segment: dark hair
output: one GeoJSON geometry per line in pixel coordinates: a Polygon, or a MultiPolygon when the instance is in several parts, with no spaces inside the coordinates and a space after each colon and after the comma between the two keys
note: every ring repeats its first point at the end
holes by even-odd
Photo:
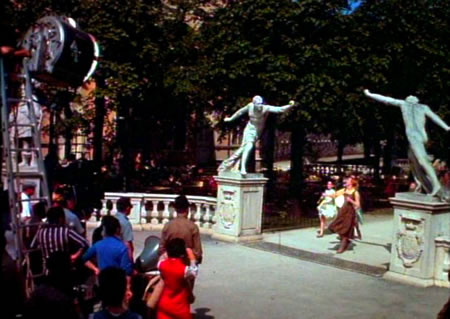
{"type": "Polygon", "coordinates": [[[127,284],[126,274],[124,270],[120,268],[112,267],[108,267],[101,271],[99,278],[99,289],[100,297],[103,302],[103,306],[121,306],[125,296],[127,284]]]}
{"type": "Polygon", "coordinates": [[[176,199],[175,197],[174,206],[177,212],[182,211],[187,211],[189,208],[190,204],[188,200],[185,195],[179,195],[176,199]]]}
{"type": "Polygon", "coordinates": [[[166,250],[169,257],[175,258],[179,258],[185,256],[186,252],[186,247],[185,242],[183,239],[179,238],[174,238],[169,241],[166,246],[166,250]]]}
{"type": "Polygon", "coordinates": [[[49,224],[59,224],[61,218],[65,218],[64,210],[63,208],[59,206],[54,206],[56,207],[51,207],[47,212],[47,220],[49,224]]]}
{"type": "Polygon", "coordinates": [[[114,236],[120,228],[120,224],[117,218],[116,218],[113,216],[107,215],[103,217],[101,223],[104,230],[106,236],[114,236]]]}
{"type": "Polygon", "coordinates": [[[119,212],[122,212],[129,207],[133,206],[131,204],[130,198],[126,197],[122,197],[118,199],[116,203],[116,207],[119,212]]]}
{"type": "Polygon", "coordinates": [[[42,219],[46,217],[46,203],[41,201],[33,205],[32,211],[34,216],[39,217],[37,218],[42,219]]]}

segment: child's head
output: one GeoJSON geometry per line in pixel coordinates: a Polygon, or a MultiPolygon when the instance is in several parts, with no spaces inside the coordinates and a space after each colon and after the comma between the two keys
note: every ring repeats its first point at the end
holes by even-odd
{"type": "Polygon", "coordinates": [[[125,271],[123,269],[114,267],[108,267],[101,271],[99,278],[99,287],[100,297],[103,302],[104,306],[120,307],[123,305],[128,288],[128,284],[125,271]]]}
{"type": "Polygon", "coordinates": [[[120,233],[120,224],[118,220],[113,216],[107,215],[102,218],[102,222],[101,222],[105,236],[114,236],[120,233]]]}
{"type": "Polygon", "coordinates": [[[60,225],[64,225],[65,221],[65,214],[63,208],[59,206],[54,206],[56,207],[51,207],[47,212],[47,220],[49,224],[60,225]]]}
{"type": "Polygon", "coordinates": [[[184,257],[186,253],[186,249],[185,242],[183,239],[179,238],[174,238],[169,241],[166,246],[166,250],[169,257],[174,258],[179,258],[184,257]]]}

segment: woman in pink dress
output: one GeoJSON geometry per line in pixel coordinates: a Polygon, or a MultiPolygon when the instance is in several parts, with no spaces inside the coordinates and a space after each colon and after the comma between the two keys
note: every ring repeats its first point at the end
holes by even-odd
{"type": "Polygon", "coordinates": [[[166,248],[168,258],[161,261],[158,266],[164,283],[164,287],[157,308],[157,319],[191,319],[190,304],[193,299],[191,282],[189,278],[195,277],[198,269],[194,266],[186,266],[184,259],[186,256],[186,249],[184,240],[179,238],[174,238],[167,243],[166,248]]]}

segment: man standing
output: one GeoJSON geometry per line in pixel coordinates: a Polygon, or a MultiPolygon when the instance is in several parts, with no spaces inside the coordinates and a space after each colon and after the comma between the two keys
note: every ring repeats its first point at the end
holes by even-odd
{"type": "Polygon", "coordinates": [[[160,245],[160,256],[166,252],[166,245],[171,239],[180,238],[184,240],[187,248],[190,248],[194,254],[197,264],[201,263],[202,259],[202,248],[199,229],[195,223],[188,219],[189,206],[189,202],[183,194],[175,198],[174,207],[178,215],[163,227],[161,238],[160,245]]]}
{"type": "Polygon", "coordinates": [[[29,183],[22,185],[21,202],[22,208],[20,217],[22,221],[28,221],[31,219],[32,213],[32,199],[31,199],[34,195],[36,186],[33,184],[29,183]]]}
{"type": "Polygon", "coordinates": [[[133,232],[131,223],[128,218],[131,212],[133,206],[129,198],[125,197],[122,197],[117,200],[116,204],[117,212],[115,216],[119,221],[121,229],[120,233],[120,237],[125,244],[127,246],[130,258],[133,262],[134,247],[133,242],[134,237],[133,236],[133,232]]]}
{"type": "Polygon", "coordinates": [[[89,245],[86,239],[70,228],[65,223],[65,215],[62,207],[51,207],[47,213],[47,224],[38,230],[36,236],[37,242],[42,252],[43,256],[46,260],[55,252],[62,252],[69,253],[73,262],[77,260],[88,247],[89,245]]]}
{"type": "Polygon", "coordinates": [[[53,194],[52,198],[53,206],[56,207],[62,207],[64,211],[65,215],[65,222],[67,226],[71,229],[75,231],[79,234],[84,236],[85,234],[84,228],[82,227],[81,222],[77,215],[68,208],[67,201],[70,196],[67,192],[61,189],[57,190],[53,194]]]}
{"type": "Polygon", "coordinates": [[[366,89],[363,94],[379,102],[400,107],[402,113],[405,126],[406,136],[409,142],[409,150],[408,154],[411,164],[412,171],[417,184],[418,184],[416,191],[420,189],[433,196],[444,197],[445,193],[433,167],[425,148],[428,138],[427,134],[425,130],[426,116],[445,130],[450,132],[450,127],[426,105],[420,104],[418,98],[414,96],[409,96],[404,100],[395,99],[381,95],[372,93],[366,89]]]}

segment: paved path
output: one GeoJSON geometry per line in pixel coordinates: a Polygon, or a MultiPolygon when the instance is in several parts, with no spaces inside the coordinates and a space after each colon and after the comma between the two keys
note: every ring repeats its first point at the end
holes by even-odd
{"type": "Polygon", "coordinates": [[[368,265],[377,268],[383,271],[387,270],[390,260],[390,253],[391,249],[393,228],[392,215],[371,215],[369,213],[364,216],[364,223],[361,227],[362,236],[362,240],[356,240],[351,244],[346,252],[342,254],[335,254],[339,246],[339,241],[335,234],[328,234],[321,238],[316,238],[316,228],[311,228],[281,232],[268,233],[264,233],[264,242],[272,243],[275,250],[277,246],[285,246],[325,256],[331,257],[335,259],[368,265]]]}
{"type": "MultiPolygon", "coordinates": [[[[331,260],[354,265],[365,265],[384,272],[389,261],[391,222],[392,216],[367,216],[365,224],[362,229],[363,241],[357,242],[349,252],[336,256],[335,252],[337,243],[334,234],[319,239],[315,238],[315,229],[309,229],[265,234],[263,245],[277,246],[280,251],[242,245],[220,242],[210,239],[208,235],[203,238],[204,252],[204,262],[201,266],[195,289],[197,298],[192,308],[197,318],[216,319],[303,319],[314,318],[327,319],[352,318],[377,319],[421,319],[436,318],[437,313],[449,297],[449,290],[444,288],[419,288],[385,280],[368,270],[369,275],[303,260],[303,251],[310,252],[312,256],[325,256],[331,260]],[[290,249],[295,252],[300,252],[296,258],[285,256],[290,249]]],[[[135,232],[135,244],[137,252],[141,251],[145,237],[158,232],[135,232]]]]}

